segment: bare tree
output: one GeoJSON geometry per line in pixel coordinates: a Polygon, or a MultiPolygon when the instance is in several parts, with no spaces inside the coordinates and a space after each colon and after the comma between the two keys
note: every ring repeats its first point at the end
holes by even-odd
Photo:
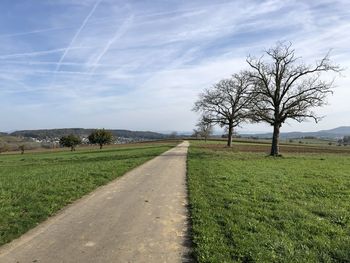
{"type": "Polygon", "coordinates": [[[199,133],[198,129],[193,129],[193,133],[192,133],[191,137],[193,137],[197,139],[200,138],[200,131],[199,133]]]}
{"type": "Polygon", "coordinates": [[[194,132],[199,135],[199,136],[204,138],[205,140],[206,141],[213,132],[213,125],[209,117],[203,115],[197,124],[196,123],[197,129],[193,130],[197,132],[194,132]]]}
{"type": "Polygon", "coordinates": [[[279,141],[280,129],[283,123],[288,119],[292,119],[301,122],[307,118],[311,118],[317,122],[321,119],[312,110],[312,108],[323,106],[326,102],[327,94],[332,93],[333,85],[333,81],[326,81],[321,79],[321,73],[330,71],[337,72],[341,71],[340,67],[331,63],[329,53],[313,66],[302,63],[299,58],[295,56],[295,50],[291,48],[291,43],[278,42],[276,46],[266,51],[267,59],[263,57],[257,58],[248,57],[247,62],[251,68],[250,78],[253,82],[255,87],[253,92],[255,96],[255,102],[252,107],[252,119],[259,122],[261,121],[266,122],[274,127],[270,156],[279,156],[279,141]]]}
{"type": "Polygon", "coordinates": [[[197,112],[201,112],[212,124],[218,124],[222,127],[227,127],[228,133],[227,146],[231,148],[232,142],[233,129],[246,120],[248,112],[248,106],[252,99],[249,92],[250,87],[249,76],[246,72],[240,72],[239,74],[235,74],[229,79],[222,80],[209,89],[207,89],[199,95],[199,99],[195,103],[193,110],[197,112]]]}
{"type": "Polygon", "coordinates": [[[5,152],[9,150],[9,145],[5,143],[1,142],[0,143],[0,153],[5,152]]]}
{"type": "Polygon", "coordinates": [[[21,152],[21,154],[24,154],[25,148],[26,150],[26,145],[24,144],[22,144],[18,146],[18,148],[21,152]]]}

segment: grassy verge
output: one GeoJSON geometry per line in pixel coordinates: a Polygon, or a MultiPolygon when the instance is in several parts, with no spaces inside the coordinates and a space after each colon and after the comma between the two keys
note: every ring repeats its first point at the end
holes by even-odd
{"type": "Polygon", "coordinates": [[[288,153],[282,158],[271,158],[262,153],[240,152],[217,146],[208,148],[209,143],[192,142],[189,152],[188,173],[191,214],[193,225],[193,239],[195,247],[195,255],[199,262],[350,262],[350,154],[304,153],[305,154],[288,153]]]}
{"type": "Polygon", "coordinates": [[[74,152],[38,153],[19,155],[0,155],[0,245],[10,241],[19,236],[63,207],[99,186],[105,184],[126,172],[176,145],[176,141],[167,143],[152,143],[112,148],[101,150],[87,150],[74,152]]]}

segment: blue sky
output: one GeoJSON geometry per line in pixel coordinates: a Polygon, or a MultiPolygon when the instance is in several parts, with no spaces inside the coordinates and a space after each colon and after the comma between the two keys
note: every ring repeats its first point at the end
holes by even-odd
{"type": "MultiPolygon", "coordinates": [[[[249,1],[164,1],[70,0],[1,0],[0,5],[0,110],[1,114],[0,131],[46,128],[79,127],[121,128],[137,130],[192,130],[198,117],[191,109],[199,93],[219,80],[247,67],[245,59],[248,54],[257,55],[280,40],[292,41],[296,52],[309,64],[320,58],[331,49],[333,60],[346,69],[336,81],[337,87],[333,96],[329,97],[329,105],[315,111],[326,117],[317,125],[310,121],[300,124],[290,121],[283,127],[283,131],[305,130],[309,131],[332,128],[343,125],[350,125],[350,108],[348,102],[350,95],[349,81],[350,73],[350,0],[292,1],[249,1]]],[[[269,131],[270,127],[261,124],[241,126],[243,131],[269,131]]]]}

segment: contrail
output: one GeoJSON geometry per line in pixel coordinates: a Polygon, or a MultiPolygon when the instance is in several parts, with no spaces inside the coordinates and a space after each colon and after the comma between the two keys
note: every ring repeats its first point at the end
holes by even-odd
{"type": "MultiPolygon", "coordinates": [[[[27,74],[31,75],[36,74],[46,74],[50,75],[54,72],[53,71],[47,70],[6,70],[0,69],[0,75],[1,73],[5,73],[22,74],[27,74]]],[[[56,73],[58,74],[67,75],[89,75],[89,73],[84,71],[60,71],[56,73]]],[[[106,75],[103,73],[99,73],[96,75],[106,75]]]]}
{"type": "Polygon", "coordinates": [[[58,62],[57,66],[56,67],[56,72],[60,69],[62,61],[63,61],[68,52],[71,48],[71,47],[79,35],[86,25],[88,21],[95,11],[98,6],[102,1],[103,0],[97,0],[95,4],[87,16],[84,20],[82,24],[75,34],[67,48],[65,50],[63,54],[58,62]]]}
{"type": "Polygon", "coordinates": [[[15,33],[11,34],[8,34],[0,35],[0,38],[11,37],[21,36],[26,35],[35,34],[45,32],[55,31],[58,30],[70,28],[71,27],[52,27],[54,28],[40,29],[31,31],[15,33]]]}
{"type": "MultiPolygon", "coordinates": [[[[4,55],[0,55],[0,59],[15,58],[25,57],[30,56],[37,56],[49,54],[65,51],[67,49],[65,48],[60,48],[58,49],[47,50],[41,51],[31,52],[23,53],[19,53],[4,55]]],[[[71,47],[71,49],[79,49],[82,47],[71,47]]]]}
{"type": "MultiPolygon", "coordinates": [[[[28,61],[10,60],[5,60],[2,62],[9,64],[14,64],[33,65],[57,65],[58,62],[56,61],[28,61]]],[[[86,65],[85,63],[71,62],[62,62],[61,65],[74,66],[82,66],[86,65]]],[[[91,66],[101,66],[101,64],[95,65],[96,64],[91,64],[91,66]]],[[[64,48],[60,50],[64,51],[66,49],[64,48]]],[[[58,51],[56,51],[52,52],[51,50],[50,53],[53,53],[58,51]]],[[[76,48],[72,48],[70,49],[74,49],[76,48]]],[[[1,55],[0,58],[1,60],[1,55]]]]}
{"type": "Polygon", "coordinates": [[[109,40],[102,51],[98,56],[94,62],[93,65],[94,65],[92,69],[90,70],[90,74],[93,74],[96,68],[98,67],[99,63],[99,62],[106,53],[110,48],[112,44],[124,34],[128,29],[134,18],[134,16],[132,15],[128,17],[118,29],[115,33],[113,37],[109,40]]]}

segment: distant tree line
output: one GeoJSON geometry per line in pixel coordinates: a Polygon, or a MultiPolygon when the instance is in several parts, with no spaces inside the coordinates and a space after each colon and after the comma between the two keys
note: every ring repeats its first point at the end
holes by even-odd
{"type": "MultiPolygon", "coordinates": [[[[4,152],[13,151],[20,151],[22,155],[27,150],[31,150],[36,149],[41,147],[49,149],[55,148],[59,146],[64,147],[70,147],[71,151],[75,151],[76,147],[82,143],[81,137],[74,134],[70,134],[68,135],[64,135],[60,137],[59,141],[59,145],[52,143],[40,143],[34,142],[28,139],[25,141],[23,141],[23,138],[13,137],[7,137],[4,139],[0,140],[0,154],[4,152]]],[[[101,150],[105,144],[106,145],[111,143],[116,139],[110,131],[103,129],[98,129],[92,131],[88,137],[89,143],[92,144],[98,144],[101,150]]]]}
{"type": "Polygon", "coordinates": [[[14,132],[10,134],[6,133],[1,133],[0,144],[0,155],[2,152],[15,151],[19,151],[23,154],[27,150],[42,148],[50,149],[58,147],[67,147],[71,149],[71,151],[75,151],[76,147],[81,144],[87,141],[82,142],[82,138],[87,138],[89,144],[96,144],[102,149],[104,145],[112,143],[118,137],[146,139],[154,140],[168,138],[175,138],[178,136],[175,132],[169,135],[162,134],[154,132],[150,132],[122,130],[89,129],[75,128],[69,128],[71,129],[26,130],[14,132]],[[35,141],[35,139],[42,140],[41,142],[35,141]],[[49,139],[55,139],[55,141],[50,141],[49,139]],[[57,143],[56,139],[60,140],[57,143]]]}
{"type": "MultiPolygon", "coordinates": [[[[56,138],[60,138],[69,134],[75,135],[81,137],[86,137],[92,133],[95,129],[71,128],[66,129],[53,129],[31,130],[26,130],[18,131],[5,135],[24,137],[28,138],[29,137],[39,139],[56,138]]],[[[168,137],[167,135],[159,133],[147,131],[140,131],[120,130],[118,129],[114,130],[110,129],[107,131],[111,132],[114,137],[136,138],[149,139],[164,139],[168,137]]]]}
{"type": "Polygon", "coordinates": [[[321,78],[322,73],[329,72],[340,72],[341,68],[331,62],[328,54],[316,62],[314,66],[303,63],[296,55],[291,43],[278,42],[276,46],[265,51],[263,55],[259,58],[248,56],[246,60],[249,69],[233,74],[230,78],[222,80],[202,92],[195,104],[193,110],[200,113],[201,117],[198,126],[205,118],[207,125],[218,125],[226,128],[228,132],[227,141],[227,146],[231,147],[233,130],[244,122],[256,123],[263,122],[270,124],[273,128],[273,133],[270,156],[280,156],[279,146],[280,130],[284,123],[289,119],[301,122],[309,118],[317,122],[322,119],[312,110],[316,107],[320,107],[326,104],[327,95],[332,94],[334,86],[333,81],[327,81],[321,78]]]}

